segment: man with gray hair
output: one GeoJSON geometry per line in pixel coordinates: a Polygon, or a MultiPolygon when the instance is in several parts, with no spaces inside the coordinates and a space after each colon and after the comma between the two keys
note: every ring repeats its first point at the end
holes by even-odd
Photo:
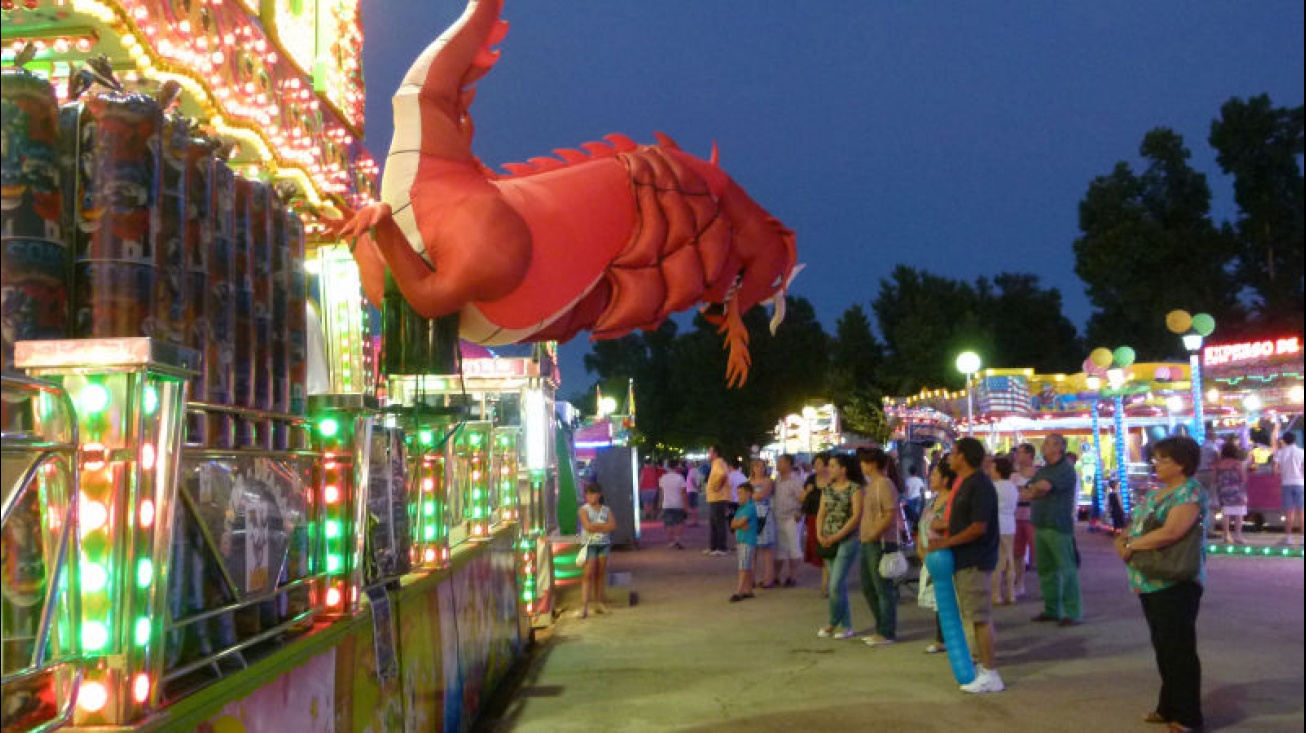
{"type": "Polygon", "coordinates": [[[1031,521],[1035,530],[1035,560],[1044,602],[1044,610],[1031,620],[1038,622],[1058,622],[1062,627],[1082,624],[1081,595],[1073,531],[1077,478],[1073,467],[1066,457],[1067,441],[1060,433],[1050,433],[1043,441],[1042,448],[1045,464],[1021,491],[1021,498],[1031,502],[1031,521]]]}

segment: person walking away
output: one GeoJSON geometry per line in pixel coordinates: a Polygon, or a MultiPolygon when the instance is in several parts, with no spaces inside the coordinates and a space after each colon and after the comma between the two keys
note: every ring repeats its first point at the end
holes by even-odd
{"type": "MultiPolygon", "coordinates": [[[[1030,561],[1034,546],[1035,531],[1031,519],[1031,502],[1021,496],[1015,513],[1016,529],[1013,539],[1013,560],[1015,567],[1014,592],[1016,599],[1026,596],[1026,574],[1030,566],[1030,561]]],[[[1023,490],[1037,472],[1035,463],[1036,453],[1034,446],[1028,443],[1022,443],[1014,450],[1015,466],[1011,479],[1018,490],[1023,490]]]]}
{"type": "Polygon", "coordinates": [[[905,511],[909,530],[913,536],[917,533],[924,501],[923,495],[926,485],[925,481],[920,475],[920,466],[913,463],[908,469],[908,475],[905,480],[903,494],[905,511]]]}
{"type": "Polygon", "coordinates": [[[617,527],[610,508],[602,504],[602,488],[595,482],[586,486],[586,501],[579,511],[579,519],[582,529],[582,541],[586,554],[582,583],[582,609],[576,613],[576,618],[587,618],[591,599],[595,604],[595,614],[607,614],[606,597],[607,564],[611,548],[610,533],[617,527]]]}
{"type": "Polygon", "coordinates": [[[706,475],[706,470],[701,470],[697,464],[689,464],[686,474],[686,483],[688,518],[688,527],[697,527],[699,523],[698,511],[699,497],[706,475]]]}
{"type": "Polygon", "coordinates": [[[1284,537],[1281,544],[1289,546],[1293,544],[1293,528],[1295,523],[1299,532],[1303,532],[1303,491],[1306,480],[1303,476],[1303,449],[1297,445],[1297,435],[1292,432],[1285,432],[1280,439],[1280,444],[1273,456],[1273,471],[1280,479],[1283,506],[1286,516],[1284,537]]]}
{"type": "Polygon", "coordinates": [[[641,519],[650,520],[655,516],[654,508],[656,504],[658,484],[658,469],[651,459],[645,459],[639,474],[639,492],[641,508],[641,519]]]}
{"type": "Polygon", "coordinates": [[[1214,468],[1216,489],[1223,518],[1223,538],[1225,543],[1246,544],[1243,534],[1243,523],[1248,509],[1247,478],[1247,458],[1234,439],[1225,440],[1221,448],[1221,455],[1214,468]]]}
{"type": "Polygon", "coordinates": [[[818,528],[817,521],[822,496],[825,489],[829,484],[829,465],[832,454],[823,452],[813,458],[813,472],[806,478],[801,499],[805,519],[804,528],[805,543],[804,548],[804,561],[821,569],[821,598],[828,598],[829,578],[829,568],[819,554],[818,528]]]}
{"type": "Polygon", "coordinates": [[[730,525],[736,532],[736,551],[738,563],[738,579],[735,593],[730,597],[730,602],[738,602],[744,599],[754,597],[755,570],[754,563],[757,537],[758,517],[756,506],[753,500],[753,487],[746,482],[737,486],[738,496],[741,502],[740,506],[735,512],[730,525]]]}
{"type": "Polygon", "coordinates": [[[925,653],[930,654],[947,652],[935,601],[933,583],[927,568],[924,563],[928,549],[932,543],[942,539],[946,533],[946,524],[938,523],[942,530],[935,528],[936,520],[942,519],[956,476],[945,461],[935,463],[929,474],[929,484],[932,495],[924,508],[918,532],[918,554],[922,562],[922,567],[919,585],[918,604],[934,612],[935,628],[935,637],[933,642],[926,647],[925,653]]]}
{"type": "Polygon", "coordinates": [[[828,464],[830,482],[822,492],[817,521],[818,529],[818,542],[823,549],[823,557],[829,570],[828,607],[829,611],[828,624],[817,631],[819,637],[845,639],[853,635],[848,589],[848,577],[857,559],[859,545],[857,533],[861,521],[864,481],[857,460],[846,454],[834,454],[828,464]]]}
{"type": "Polygon", "coordinates": [[[775,551],[779,580],[781,587],[795,587],[799,561],[803,558],[802,541],[802,531],[804,516],[801,499],[804,483],[795,470],[794,456],[784,453],[777,461],[778,478],[775,482],[775,497],[773,503],[773,516],[777,533],[775,551]]]}
{"type": "Polygon", "coordinates": [[[1157,706],[1143,718],[1147,722],[1167,725],[1171,733],[1200,730],[1204,723],[1201,707],[1201,665],[1197,650],[1196,623],[1205,581],[1205,549],[1204,534],[1209,513],[1207,492],[1194,477],[1200,462],[1201,448],[1190,437],[1174,436],[1154,443],[1152,462],[1160,487],[1149,492],[1127,533],[1115,539],[1117,554],[1128,564],[1136,553],[1170,547],[1184,538],[1195,525],[1203,535],[1191,550],[1196,553],[1196,576],[1182,580],[1165,580],[1149,577],[1128,565],[1129,587],[1140,597],[1162,683],[1157,706]]]}
{"type": "Polygon", "coordinates": [[[979,469],[985,458],[985,448],[978,439],[967,437],[958,440],[949,461],[960,482],[953,492],[944,511],[948,535],[931,545],[930,552],[951,548],[954,558],[954,583],[963,625],[973,629],[979,663],[975,680],[960,687],[964,692],[976,694],[1002,692],[1005,688],[995,665],[995,634],[992,621],[991,575],[996,565],[999,545],[998,504],[996,491],[991,480],[979,469]]]}
{"type": "Polygon", "coordinates": [[[898,594],[895,580],[883,577],[879,567],[881,558],[889,553],[898,551],[902,530],[902,517],[897,486],[890,476],[893,463],[889,455],[880,448],[857,451],[860,467],[867,480],[860,531],[861,554],[860,571],[861,590],[868,606],[876,621],[875,632],[863,640],[869,646],[880,646],[895,643],[896,629],[898,594]]]}
{"type": "Polygon", "coordinates": [[[1057,622],[1063,627],[1079,625],[1082,621],[1081,594],[1073,535],[1073,520],[1072,509],[1075,503],[1077,480],[1073,467],[1065,458],[1066,440],[1060,433],[1049,433],[1043,443],[1044,467],[1037,472],[1022,492],[1022,497],[1031,501],[1031,519],[1035,529],[1035,560],[1044,602],[1044,610],[1031,619],[1036,622],[1057,622]]]}
{"type": "Polygon", "coordinates": [[[684,549],[683,540],[686,513],[685,509],[687,493],[686,480],[678,470],[673,469],[666,472],[659,480],[659,488],[662,499],[662,519],[669,536],[669,546],[673,549],[684,549]]]}
{"type": "Polygon", "coordinates": [[[750,463],[750,474],[748,482],[753,488],[753,499],[758,519],[756,544],[757,548],[756,567],[762,577],[761,588],[769,589],[776,588],[774,552],[777,536],[776,518],[773,509],[775,486],[765,461],[760,458],[753,458],[750,463]]]}
{"type": "Polygon", "coordinates": [[[719,446],[714,445],[709,448],[709,474],[705,487],[709,513],[709,548],[703,551],[705,555],[723,556],[727,554],[727,540],[729,504],[731,494],[728,479],[730,471],[726,462],[721,455],[719,446]]]}
{"type": "Polygon", "coordinates": [[[994,605],[1012,605],[1015,601],[1015,571],[1014,540],[1016,524],[1015,514],[1019,500],[1019,491],[1011,479],[1014,468],[1011,459],[1005,456],[999,456],[992,461],[989,474],[997,493],[998,505],[999,547],[997,564],[993,576],[992,596],[994,605]]]}

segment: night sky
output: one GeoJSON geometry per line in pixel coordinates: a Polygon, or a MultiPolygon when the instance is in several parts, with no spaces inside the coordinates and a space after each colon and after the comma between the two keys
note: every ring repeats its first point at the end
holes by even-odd
{"type": "MultiPolygon", "coordinates": [[[[669,134],[690,152],[706,157],[716,139],[723,166],[755,199],[798,233],[799,261],[808,264],[792,291],[811,300],[828,331],[847,306],[874,298],[880,279],[899,262],[964,279],[1007,271],[1030,271],[1061,290],[1069,317],[1082,329],[1091,309],[1072,267],[1078,204],[1093,177],[1107,173],[1119,159],[1135,162],[1143,135],[1156,126],[1172,127],[1185,138],[1195,167],[1209,175],[1217,220],[1233,217],[1232,183],[1219,170],[1206,139],[1222,102],[1267,92],[1277,107],[1303,102],[1303,4],[1298,0],[1052,3],[893,3],[850,0],[804,3],[775,0],[660,0],[656,3],[519,1],[506,3],[504,17],[511,25],[499,64],[481,82],[472,113],[476,126],[475,153],[492,168],[619,132],[651,144],[654,129],[669,134]]],[[[392,134],[391,96],[414,58],[463,11],[455,0],[369,0],[363,3],[368,148],[383,165],[392,134]]],[[[584,335],[562,347],[563,395],[580,393],[592,380],[580,364],[589,343],[584,335]]]]}

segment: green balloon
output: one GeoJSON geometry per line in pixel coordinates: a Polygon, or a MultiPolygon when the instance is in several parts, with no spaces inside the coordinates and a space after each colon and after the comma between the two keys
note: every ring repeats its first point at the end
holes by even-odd
{"type": "Polygon", "coordinates": [[[1215,331],[1215,320],[1211,315],[1204,313],[1199,313],[1192,317],[1192,329],[1205,338],[1215,331]]]}
{"type": "Polygon", "coordinates": [[[1116,349],[1113,354],[1113,359],[1115,367],[1124,368],[1129,366],[1135,361],[1136,355],[1135,351],[1131,347],[1125,346],[1121,346],[1116,349]]]}

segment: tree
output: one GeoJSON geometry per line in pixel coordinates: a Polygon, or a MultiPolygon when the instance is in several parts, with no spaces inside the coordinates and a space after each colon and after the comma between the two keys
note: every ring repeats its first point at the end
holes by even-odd
{"type": "Polygon", "coordinates": [[[858,387],[878,385],[884,358],[884,347],[874,336],[869,318],[860,304],[854,304],[847,309],[837,321],[835,335],[831,342],[829,392],[837,404],[841,395],[849,394],[858,387]]]}
{"type": "Polygon", "coordinates": [[[1140,176],[1126,162],[1118,162],[1111,174],[1094,179],[1079,207],[1079,224],[1082,234],[1074,243],[1076,273],[1086,284],[1089,298],[1096,309],[1088,321],[1088,347],[1130,345],[1145,358],[1160,358],[1178,351],[1178,340],[1164,328],[1164,315],[1175,308],[1212,313],[1220,322],[1239,322],[1244,318],[1237,302],[1237,288],[1230,272],[1233,264],[1231,232],[1217,228],[1210,218],[1210,190],[1205,177],[1187,164],[1191,154],[1178,134],[1164,127],[1147,132],[1139,151],[1148,164],[1140,176]]]}
{"type": "Polygon", "coordinates": [[[1209,143],[1218,152],[1217,161],[1224,172],[1234,177],[1234,193],[1240,212],[1236,225],[1238,236],[1237,279],[1254,294],[1255,324],[1263,330],[1285,330],[1300,334],[1303,327],[1303,255],[1304,235],[1303,176],[1299,161],[1303,153],[1303,137],[1306,132],[1302,108],[1274,108],[1267,94],[1245,100],[1234,98],[1222,105],[1220,118],[1212,122],[1209,143]]]}
{"type": "Polygon", "coordinates": [[[1086,353],[1074,326],[1064,314],[1061,294],[1057,289],[1040,287],[1038,276],[1026,273],[1003,273],[996,276],[991,285],[986,278],[980,278],[976,285],[981,321],[992,329],[994,350],[990,357],[990,367],[1028,367],[1044,373],[1073,372],[1078,370],[1086,353]]]}

